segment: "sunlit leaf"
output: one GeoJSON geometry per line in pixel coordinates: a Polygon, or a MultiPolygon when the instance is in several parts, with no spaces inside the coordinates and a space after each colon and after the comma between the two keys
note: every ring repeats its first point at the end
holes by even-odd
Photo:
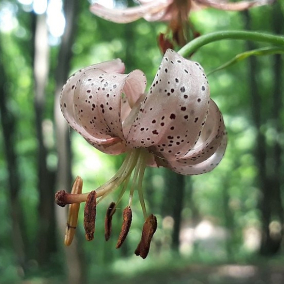
{"type": "Polygon", "coordinates": [[[264,47],[266,48],[261,48],[248,51],[241,53],[237,55],[232,59],[224,64],[208,73],[207,76],[208,76],[216,72],[231,66],[251,56],[261,56],[277,54],[282,54],[284,53],[284,49],[279,47],[264,47]]]}

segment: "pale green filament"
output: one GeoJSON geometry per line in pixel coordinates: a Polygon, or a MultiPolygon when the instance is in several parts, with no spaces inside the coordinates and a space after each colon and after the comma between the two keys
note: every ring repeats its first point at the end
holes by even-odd
{"type": "Polygon", "coordinates": [[[140,202],[144,217],[145,221],[147,218],[147,213],[144,199],[143,192],[142,184],[145,170],[146,166],[147,158],[147,153],[144,153],[146,154],[140,156],[141,158],[141,162],[139,165],[139,175],[137,188],[140,202]]]}
{"type": "Polygon", "coordinates": [[[96,189],[97,195],[97,197],[104,196],[108,194],[114,190],[124,182],[131,174],[136,164],[139,153],[136,152],[138,151],[132,150],[127,155],[123,163],[116,174],[111,178],[108,182],[96,189]]]}
{"type": "Polygon", "coordinates": [[[137,166],[139,163],[140,157],[139,155],[138,160],[134,173],[132,185],[130,190],[129,205],[130,206],[132,205],[134,190],[135,190],[136,182],[138,175],[139,171],[139,167],[137,166]]]}
{"type": "Polygon", "coordinates": [[[96,190],[97,194],[97,197],[101,197],[97,202],[97,204],[103,200],[107,195],[122,185],[122,188],[115,206],[120,202],[126,190],[130,180],[133,169],[134,173],[132,179],[132,184],[130,189],[129,206],[133,205],[132,204],[135,188],[138,191],[139,199],[142,209],[144,217],[146,221],[147,215],[145,201],[144,201],[142,185],[145,169],[147,165],[148,153],[145,149],[135,149],[128,152],[124,161],[118,171],[108,182],[101,186],[96,190]]]}
{"type": "Polygon", "coordinates": [[[118,199],[115,206],[116,208],[117,206],[120,202],[127,188],[131,175],[130,174],[123,184],[121,191],[118,197],[118,199]]]}

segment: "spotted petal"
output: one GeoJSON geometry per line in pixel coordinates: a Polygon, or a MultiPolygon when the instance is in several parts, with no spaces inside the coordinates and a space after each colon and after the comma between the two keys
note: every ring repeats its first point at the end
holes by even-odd
{"type": "Polygon", "coordinates": [[[150,147],[150,150],[159,156],[170,160],[174,160],[185,156],[191,148],[192,149],[199,139],[208,112],[209,104],[209,87],[206,77],[202,68],[198,63],[187,60],[171,50],[168,50],[165,55],[150,89],[150,92],[139,106],[137,117],[133,122],[129,132],[126,136],[128,143],[135,147],[150,147]]]}
{"type": "Polygon", "coordinates": [[[202,162],[195,165],[187,164],[183,164],[178,161],[168,161],[156,158],[156,162],[158,166],[162,166],[167,167],[176,172],[177,173],[184,175],[196,175],[201,174],[212,171],[215,167],[219,164],[223,157],[226,149],[227,143],[227,137],[226,133],[223,133],[221,142],[219,146],[215,152],[211,157],[207,159],[202,162]]]}
{"type": "MultiPolygon", "coordinates": [[[[95,65],[75,73],[68,81],[62,90],[61,105],[62,111],[68,123],[88,141],[92,145],[105,153],[114,154],[118,154],[127,150],[122,130],[121,111],[122,92],[126,94],[128,109],[138,99],[139,94],[143,93],[146,83],[144,74],[137,69],[129,74],[119,74],[115,71],[119,72],[124,71],[124,66],[122,62],[117,66],[118,61],[110,61],[99,65],[99,66],[112,73],[108,73],[101,69],[96,68],[98,65],[95,65]],[[128,87],[130,83],[132,87],[128,87]],[[110,65],[113,62],[114,66],[110,65]]],[[[124,111],[128,111],[127,108],[124,108],[124,111]]]]}
{"type": "Polygon", "coordinates": [[[195,165],[204,161],[213,155],[217,150],[223,138],[225,131],[225,127],[222,115],[217,106],[211,98],[210,100],[209,109],[209,113],[207,117],[199,139],[198,140],[194,148],[189,151],[185,156],[178,160],[179,163],[191,165],[195,165]]]}

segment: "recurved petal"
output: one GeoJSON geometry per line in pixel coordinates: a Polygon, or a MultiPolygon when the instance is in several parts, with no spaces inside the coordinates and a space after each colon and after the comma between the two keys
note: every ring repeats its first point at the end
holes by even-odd
{"type": "Polygon", "coordinates": [[[194,2],[201,6],[210,7],[221,10],[234,11],[240,11],[248,9],[252,7],[260,6],[270,4],[271,4],[276,1],[274,0],[262,0],[248,1],[230,2],[226,1],[210,0],[194,0],[194,2]]]}
{"type": "MultiPolygon", "coordinates": [[[[207,80],[202,67],[197,63],[185,59],[172,50],[168,50],[165,55],[150,89],[150,93],[145,98],[138,107],[137,115],[133,122],[126,140],[133,147],[151,147],[150,150],[155,152],[159,156],[174,159],[180,158],[186,155],[191,148],[197,143],[207,115],[209,106],[209,88],[207,80]]],[[[136,111],[133,108],[132,112],[136,111]]]]}
{"type": "Polygon", "coordinates": [[[89,72],[89,70],[96,70],[99,66],[102,73],[102,70],[117,72],[124,72],[124,65],[120,59],[114,60],[93,65],[80,70],[71,76],[63,87],[61,93],[60,104],[61,110],[65,118],[70,126],[84,137],[89,143],[93,145],[97,148],[106,153],[113,154],[118,154],[125,151],[125,143],[120,138],[107,136],[102,137],[94,137],[84,128],[79,120],[77,115],[75,111],[74,96],[77,83],[86,72],[89,72]]]}
{"type": "Polygon", "coordinates": [[[146,84],[146,78],[143,72],[136,70],[128,74],[118,74],[101,72],[98,68],[95,70],[91,70],[81,77],[81,79],[75,91],[75,97],[74,101],[76,112],[82,125],[92,136],[100,138],[104,137],[108,135],[112,137],[118,137],[123,141],[124,137],[122,129],[122,123],[123,117],[127,116],[131,108],[138,98],[143,94],[146,84]],[[121,105],[122,101],[124,106],[123,110],[121,105]],[[123,93],[125,96],[123,99],[122,95],[123,93]]]}
{"type": "Polygon", "coordinates": [[[79,133],[91,144],[100,150],[106,153],[113,154],[117,154],[121,153],[125,151],[125,143],[120,138],[116,137],[112,137],[108,135],[96,137],[91,134],[84,128],[79,120],[75,110],[74,98],[76,87],[82,76],[85,76],[86,72],[98,70],[101,72],[106,72],[123,73],[125,68],[124,63],[119,59],[114,60],[92,65],[82,69],[75,73],[71,76],[63,87],[61,94],[60,102],[61,110],[65,118],[70,126],[79,133]]]}
{"type": "Polygon", "coordinates": [[[72,128],[76,129],[77,125],[76,121],[74,117],[74,93],[77,82],[84,73],[88,70],[94,69],[98,69],[108,72],[123,73],[125,69],[124,63],[119,59],[109,61],[92,65],[79,70],[71,76],[69,78],[66,83],[63,87],[61,92],[60,103],[61,110],[64,116],[72,128]]]}
{"type": "MultiPolygon", "coordinates": [[[[125,96],[122,97],[121,113],[121,117],[123,124],[123,128],[125,128],[124,120],[125,122],[125,120],[129,115],[132,109],[136,103],[144,94],[147,83],[146,77],[144,73],[140,70],[135,70],[128,74],[124,87],[123,92],[125,96]]],[[[124,132],[125,134],[125,130],[123,130],[124,132]]]]}
{"type": "Polygon", "coordinates": [[[69,124],[87,140],[92,145],[105,153],[114,154],[118,154],[126,150],[124,137],[122,129],[122,122],[124,118],[130,111],[132,106],[144,91],[146,84],[146,79],[144,73],[137,69],[129,74],[119,74],[116,72],[122,72],[125,67],[118,64],[113,65],[109,62],[98,65],[111,73],[108,73],[103,70],[96,68],[87,68],[82,70],[69,79],[62,91],[61,104],[62,111],[69,124]],[[124,107],[122,108],[121,103],[124,99],[124,107]]]}
{"type": "Polygon", "coordinates": [[[121,59],[117,58],[117,59],[112,60],[99,63],[92,65],[82,70],[92,69],[96,68],[104,71],[108,73],[116,73],[123,74],[125,71],[125,66],[121,59]]]}
{"type": "Polygon", "coordinates": [[[185,156],[180,159],[178,159],[178,163],[184,164],[193,165],[203,162],[214,154],[218,148],[223,138],[223,134],[225,133],[225,127],[222,115],[214,101],[210,99],[209,109],[209,113],[207,117],[199,139],[198,139],[197,143],[194,148],[189,151],[185,156]]]}
{"type": "Polygon", "coordinates": [[[126,76],[128,75],[111,73],[107,73],[99,69],[95,69],[93,70],[89,70],[81,76],[75,88],[74,97],[74,104],[75,116],[77,116],[78,121],[88,133],[95,137],[100,139],[112,137],[117,137],[124,141],[122,130],[121,115],[121,96],[126,76]]]}
{"type": "Polygon", "coordinates": [[[133,7],[119,10],[120,9],[110,9],[96,3],[94,4],[90,7],[90,11],[96,15],[107,20],[117,23],[127,23],[132,22],[139,19],[140,18],[144,17],[145,15],[154,14],[159,12],[163,12],[168,5],[173,1],[171,0],[165,0],[163,1],[149,1],[149,2],[137,7],[133,7]]]}
{"type": "Polygon", "coordinates": [[[184,175],[196,175],[201,174],[212,171],[215,167],[219,164],[223,157],[226,149],[227,143],[227,137],[226,133],[223,133],[221,142],[215,153],[210,157],[202,162],[195,165],[187,164],[183,164],[178,161],[168,161],[161,159],[156,159],[158,166],[162,166],[170,168],[172,170],[177,173],[184,175]]]}

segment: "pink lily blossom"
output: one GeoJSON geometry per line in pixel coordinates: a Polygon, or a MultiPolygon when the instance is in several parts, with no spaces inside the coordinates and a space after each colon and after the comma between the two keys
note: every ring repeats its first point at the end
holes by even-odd
{"type": "MultiPolygon", "coordinates": [[[[173,50],[167,50],[148,93],[145,93],[146,83],[146,78],[143,72],[139,70],[135,70],[128,74],[124,74],[125,67],[123,62],[119,59],[93,65],[80,70],[68,79],[62,90],[61,103],[61,109],[64,116],[71,127],[85,138],[89,143],[102,152],[115,155],[127,152],[125,160],[115,176],[105,184],[96,189],[96,197],[101,199],[117,188],[122,185],[121,197],[125,191],[133,171],[134,173],[130,192],[129,207],[131,206],[134,189],[138,190],[140,200],[145,220],[148,220],[143,196],[142,185],[143,174],[146,166],[159,167],[166,167],[180,174],[187,175],[203,174],[212,170],[219,164],[225,152],[227,141],[226,131],[222,115],[217,106],[210,97],[209,85],[203,69],[199,63],[185,59],[173,50]]],[[[87,194],[78,194],[78,200],[72,196],[72,201],[64,200],[68,203],[87,201],[87,194]]],[[[152,219],[147,224],[156,224],[152,219]]],[[[156,231],[148,228],[151,232],[156,231]]]]}
{"type": "Polygon", "coordinates": [[[145,148],[151,155],[150,164],[166,166],[179,173],[187,175],[204,173],[210,171],[219,163],[224,152],[225,129],[221,113],[215,103],[209,97],[209,88],[207,79],[201,66],[197,63],[185,59],[172,50],[168,50],[164,57],[160,67],[150,88],[150,92],[145,95],[146,78],[142,71],[136,70],[128,74],[124,74],[124,64],[119,59],[94,65],[81,70],[73,75],[63,88],[61,100],[61,109],[64,116],[72,128],[78,132],[92,145],[101,151],[108,154],[119,154],[136,149],[145,148]]]}
{"type": "Polygon", "coordinates": [[[272,4],[275,0],[258,0],[234,2],[215,0],[139,0],[140,6],[123,9],[110,9],[96,3],[90,6],[90,11],[94,14],[111,22],[120,23],[128,23],[143,18],[148,21],[161,21],[169,23],[169,28],[165,36],[163,33],[159,38],[160,46],[163,51],[170,46],[172,47],[176,44],[183,47],[190,38],[198,37],[198,33],[193,28],[188,19],[190,11],[197,10],[208,7],[221,10],[234,11],[240,11],[248,9],[252,7],[260,6],[268,4],[272,4]],[[167,38],[172,37],[172,40],[167,38]]]}
{"type": "Polygon", "coordinates": [[[96,15],[110,21],[117,23],[128,23],[143,18],[148,21],[169,21],[173,20],[176,16],[176,14],[181,13],[183,8],[186,8],[186,15],[192,10],[197,10],[202,8],[209,7],[221,10],[234,11],[240,11],[248,9],[252,7],[264,5],[274,2],[272,0],[268,1],[263,0],[245,1],[233,2],[214,0],[139,0],[140,6],[123,9],[113,9],[107,8],[97,3],[91,4],[90,11],[96,15]]]}

